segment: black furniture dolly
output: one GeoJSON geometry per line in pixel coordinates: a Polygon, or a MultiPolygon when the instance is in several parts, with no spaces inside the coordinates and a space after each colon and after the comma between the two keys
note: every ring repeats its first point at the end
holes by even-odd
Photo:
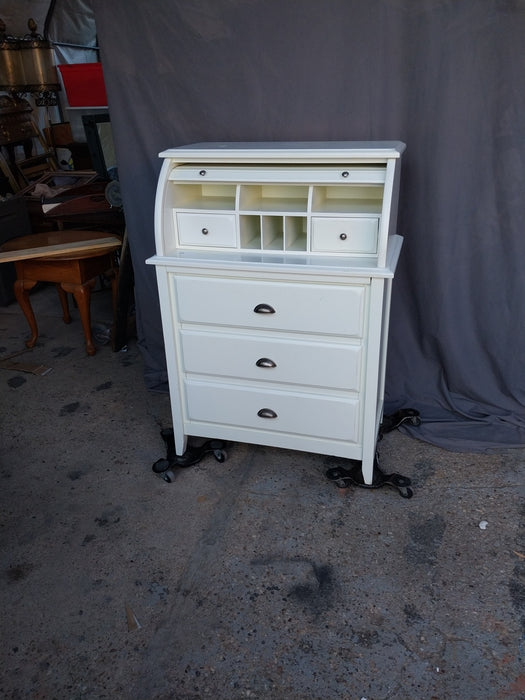
{"type": "Polygon", "coordinates": [[[225,461],[227,457],[225,449],[226,443],[219,440],[207,440],[201,444],[189,446],[183,455],[176,455],[173,429],[168,428],[161,430],[161,434],[166,446],[166,458],[162,458],[158,460],[153,464],[152,469],[155,474],[168,483],[171,483],[175,477],[174,469],[189,467],[201,461],[206,455],[211,453],[220,464],[225,461]]]}
{"type": "MultiPolygon", "coordinates": [[[[362,475],[361,462],[354,460],[348,460],[351,468],[335,467],[327,470],[326,475],[329,480],[335,482],[339,488],[346,488],[351,485],[369,489],[376,489],[386,485],[397,489],[402,497],[410,499],[413,495],[410,479],[397,473],[385,474],[379,466],[378,456],[376,451],[373,474],[373,479],[371,484],[364,483],[362,475]]],[[[406,422],[418,427],[422,422],[418,411],[409,408],[399,410],[393,414],[384,417],[379,429],[378,442],[382,439],[385,434],[394,430],[406,422]]]]}
{"type": "MultiPolygon", "coordinates": [[[[152,469],[155,474],[168,483],[174,482],[176,468],[186,468],[199,462],[208,454],[213,454],[216,460],[221,463],[225,461],[227,457],[225,442],[218,440],[209,440],[197,445],[190,445],[183,455],[176,455],[173,430],[169,428],[161,430],[161,434],[166,446],[166,457],[158,460],[153,464],[152,469]]],[[[347,460],[351,466],[347,469],[339,466],[327,470],[326,477],[340,488],[346,488],[351,485],[357,486],[369,489],[376,489],[386,485],[397,489],[402,497],[411,498],[413,494],[411,487],[411,479],[396,473],[386,474],[380,469],[377,454],[374,463],[374,472],[372,484],[364,483],[362,475],[361,462],[357,460],[347,460]]],[[[418,427],[421,423],[420,414],[414,409],[401,409],[393,414],[385,416],[379,430],[378,441],[382,439],[384,434],[390,432],[407,422],[418,427]]]]}

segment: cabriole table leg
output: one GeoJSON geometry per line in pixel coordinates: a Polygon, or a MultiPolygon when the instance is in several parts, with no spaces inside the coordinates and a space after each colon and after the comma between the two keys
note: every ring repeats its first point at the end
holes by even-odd
{"type": "Polygon", "coordinates": [[[62,289],[66,292],[72,293],[77,304],[80,316],[84,334],[87,354],[91,356],[96,354],[96,349],[92,337],[91,325],[90,306],[91,290],[94,286],[97,280],[93,279],[83,284],[76,284],[64,282],[61,283],[62,289]]]}
{"type": "Polygon", "coordinates": [[[71,317],[69,311],[69,306],[67,297],[67,293],[65,291],[62,287],[60,283],[56,283],[56,287],[59,297],[63,313],[63,319],[64,323],[69,324],[71,323],[71,317]]]}
{"type": "Polygon", "coordinates": [[[33,348],[37,342],[38,334],[38,329],[34,313],[30,302],[29,291],[37,284],[37,280],[17,279],[14,284],[14,291],[16,299],[26,318],[30,327],[31,334],[31,338],[25,342],[27,348],[33,348]]]}

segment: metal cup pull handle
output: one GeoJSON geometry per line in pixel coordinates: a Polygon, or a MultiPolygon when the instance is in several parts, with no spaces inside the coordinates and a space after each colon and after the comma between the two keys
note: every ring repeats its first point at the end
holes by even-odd
{"type": "Polygon", "coordinates": [[[262,418],[271,419],[277,418],[277,413],[271,409],[267,408],[263,408],[258,411],[257,415],[262,418]]]}
{"type": "Polygon", "coordinates": [[[275,313],[275,309],[270,305],[268,304],[262,303],[257,305],[256,305],[254,309],[252,310],[256,313],[265,314],[271,314],[275,313]]]}
{"type": "Polygon", "coordinates": [[[259,359],[255,363],[257,367],[266,368],[274,368],[278,365],[272,360],[268,358],[263,357],[259,359]]]}

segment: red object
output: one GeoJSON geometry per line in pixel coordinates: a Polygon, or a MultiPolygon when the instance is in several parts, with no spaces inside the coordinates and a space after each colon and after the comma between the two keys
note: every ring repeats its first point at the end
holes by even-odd
{"type": "Polygon", "coordinates": [[[107,106],[108,104],[102,68],[102,63],[85,63],[81,64],[64,64],[56,66],[60,72],[68,101],[70,107],[100,107],[107,106]]]}

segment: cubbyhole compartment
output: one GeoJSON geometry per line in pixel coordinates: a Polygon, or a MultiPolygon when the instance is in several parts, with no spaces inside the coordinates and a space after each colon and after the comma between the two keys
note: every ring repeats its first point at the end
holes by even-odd
{"type": "Polygon", "coordinates": [[[307,251],[307,221],[306,217],[302,217],[284,216],[284,234],[285,250],[290,251],[307,251]]]}
{"type": "Polygon", "coordinates": [[[172,193],[173,199],[172,206],[182,209],[217,210],[235,210],[236,196],[236,184],[230,184],[211,183],[183,184],[177,184],[172,184],[172,193]]]}
{"type": "Polygon", "coordinates": [[[263,184],[259,185],[242,185],[240,192],[239,207],[241,211],[289,212],[306,212],[308,201],[308,186],[294,185],[263,184]]]}
{"type": "Polygon", "coordinates": [[[262,248],[265,250],[283,250],[284,230],[284,219],[280,216],[266,216],[261,216],[262,232],[262,248]]]}
{"type": "Polygon", "coordinates": [[[240,242],[240,247],[244,249],[261,249],[261,217],[258,215],[240,215],[239,218],[240,242]]]}
{"type": "Polygon", "coordinates": [[[366,214],[370,213],[379,214],[382,208],[384,189],[383,185],[328,185],[313,187],[312,204],[312,212],[325,213],[345,213],[366,214]]]}

